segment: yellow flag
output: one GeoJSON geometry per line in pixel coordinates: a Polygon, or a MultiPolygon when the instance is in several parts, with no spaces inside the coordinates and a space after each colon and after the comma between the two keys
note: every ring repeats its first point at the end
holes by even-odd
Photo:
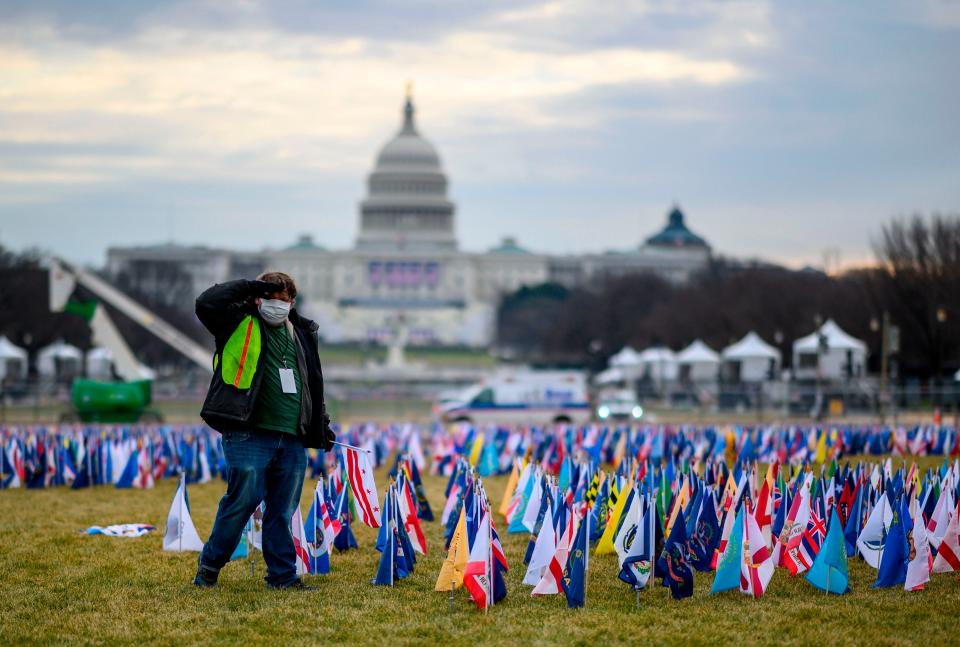
{"type": "Polygon", "coordinates": [[[737,456],[736,441],[736,435],[732,428],[728,426],[725,433],[725,461],[728,465],[732,465],[736,460],[737,456]]]}
{"type": "Polygon", "coordinates": [[[519,461],[514,461],[508,481],[498,512],[506,518],[507,513],[514,494],[519,477],[519,469],[520,471],[519,461]]]}
{"type": "Polygon", "coordinates": [[[435,587],[435,591],[447,591],[462,586],[465,568],[468,562],[469,552],[466,533],[464,507],[462,507],[459,519],[452,538],[447,556],[442,565],[435,587]]]}
{"type": "Polygon", "coordinates": [[[595,550],[595,555],[611,554],[615,552],[613,541],[616,530],[629,497],[625,493],[628,491],[626,485],[622,490],[623,496],[619,496],[615,505],[607,521],[607,524],[595,550]]]}
{"type": "Polygon", "coordinates": [[[825,431],[821,434],[817,444],[816,448],[815,461],[819,464],[823,464],[826,460],[826,440],[827,432],[825,431]]]}
{"type": "Polygon", "coordinates": [[[483,432],[479,432],[476,437],[473,444],[469,461],[471,466],[476,466],[483,448],[484,440],[484,436],[483,432]]]}

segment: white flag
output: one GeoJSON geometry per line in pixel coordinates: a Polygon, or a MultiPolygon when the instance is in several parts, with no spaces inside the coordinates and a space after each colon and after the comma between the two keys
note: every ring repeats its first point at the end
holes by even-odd
{"type": "Polygon", "coordinates": [[[523,583],[532,586],[536,586],[542,578],[544,570],[549,564],[556,550],[556,533],[553,523],[553,509],[552,504],[548,503],[540,531],[535,541],[534,547],[524,579],[523,583]]]}
{"type": "Polygon", "coordinates": [[[185,481],[182,477],[169,511],[163,545],[163,550],[175,552],[202,551],[204,545],[199,536],[192,520],[186,498],[185,481]]]}

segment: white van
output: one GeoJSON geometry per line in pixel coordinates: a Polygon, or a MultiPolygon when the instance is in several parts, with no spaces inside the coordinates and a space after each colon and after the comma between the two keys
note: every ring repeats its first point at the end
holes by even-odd
{"type": "Polygon", "coordinates": [[[586,424],[590,421],[591,411],[585,374],[577,371],[523,371],[497,374],[465,389],[459,393],[442,398],[433,409],[443,422],[465,422],[473,424],[529,424],[544,425],[554,423],[586,424]]]}

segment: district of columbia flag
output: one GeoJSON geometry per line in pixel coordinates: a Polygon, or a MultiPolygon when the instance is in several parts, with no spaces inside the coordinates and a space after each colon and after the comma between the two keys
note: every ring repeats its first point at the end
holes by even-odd
{"type": "Polygon", "coordinates": [[[380,528],[380,508],[373,470],[370,464],[368,453],[349,448],[344,448],[347,476],[356,501],[357,509],[363,523],[372,528],[380,528]]]}

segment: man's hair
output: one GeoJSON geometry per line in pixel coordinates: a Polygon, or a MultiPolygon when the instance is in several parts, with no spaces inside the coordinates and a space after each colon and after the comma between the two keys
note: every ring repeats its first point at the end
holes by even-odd
{"type": "Polygon", "coordinates": [[[290,299],[293,300],[297,295],[297,287],[292,277],[284,272],[272,271],[261,273],[256,279],[259,280],[274,283],[282,284],[290,299]]]}

